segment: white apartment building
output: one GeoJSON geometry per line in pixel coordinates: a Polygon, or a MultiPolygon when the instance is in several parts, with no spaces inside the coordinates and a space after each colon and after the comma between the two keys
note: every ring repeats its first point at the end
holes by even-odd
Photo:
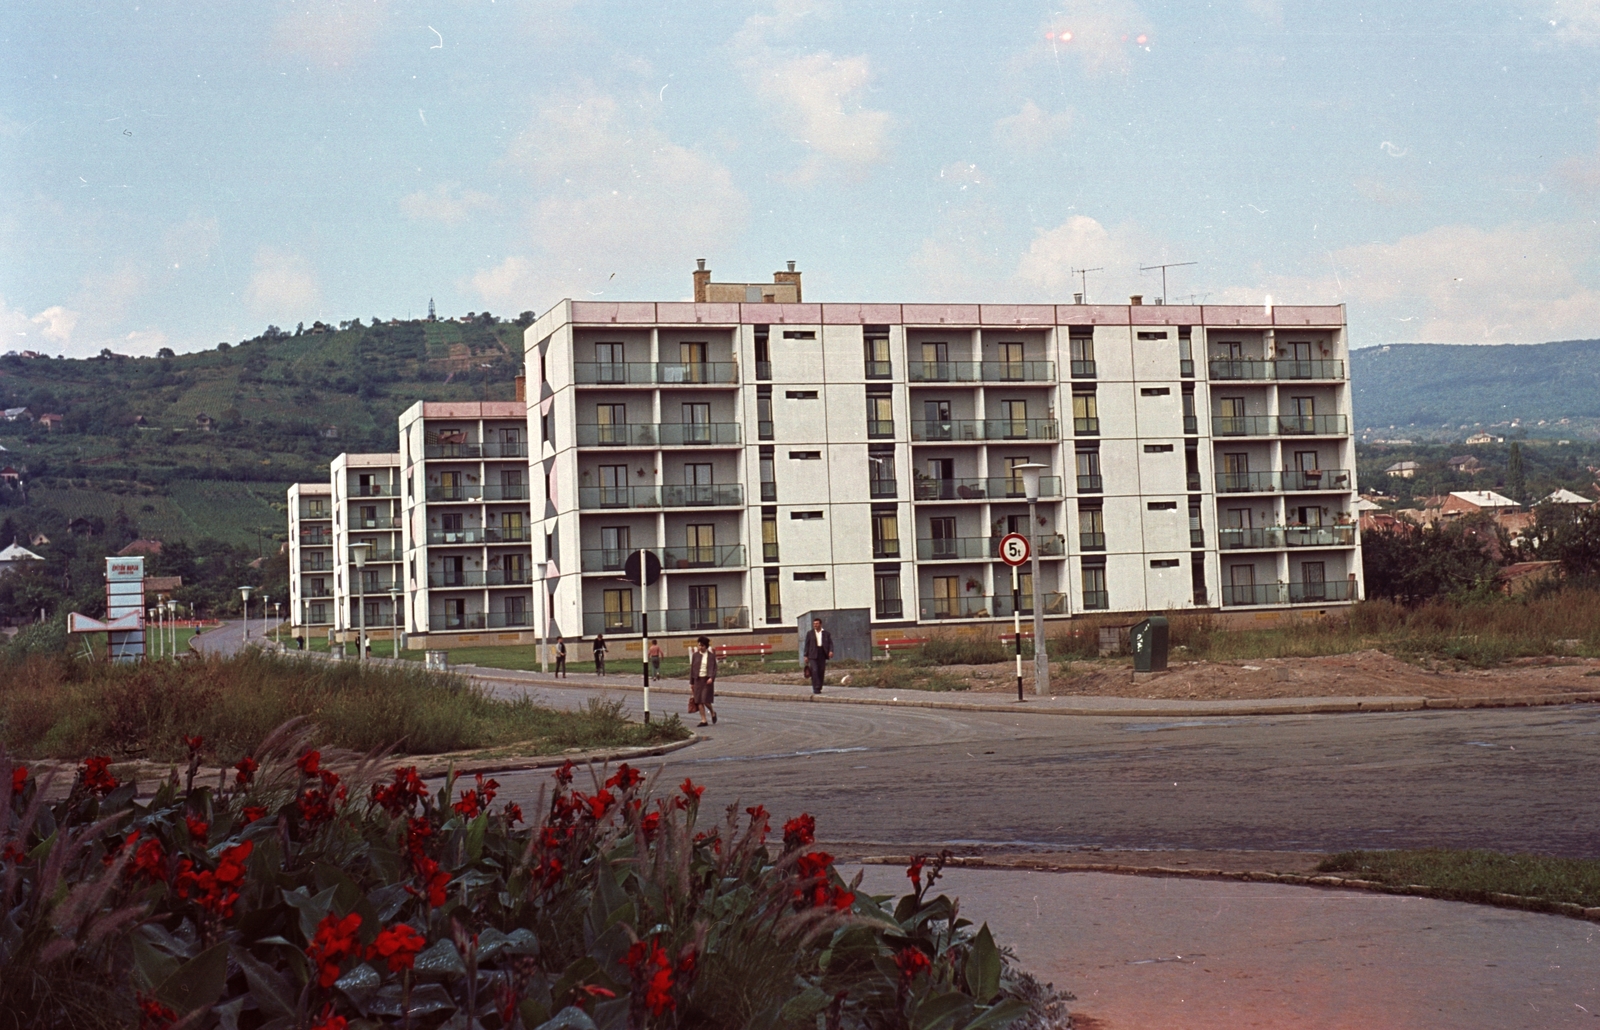
{"type": "Polygon", "coordinates": [[[524,400],[496,402],[417,402],[399,417],[405,632],[411,647],[441,647],[469,643],[531,643],[536,639],[527,410],[524,400]]]}
{"type": "MultiPolygon", "coordinates": [[[[1007,532],[1027,532],[1037,543],[1046,616],[1195,609],[1252,610],[1347,603],[1359,595],[1360,562],[1353,511],[1356,493],[1343,308],[1127,305],[805,304],[793,266],[769,284],[713,283],[703,266],[695,275],[695,303],[561,302],[526,331],[536,557],[544,562],[552,633],[633,633],[646,598],[618,576],[623,559],[635,548],[655,549],[665,572],[648,599],[653,633],[783,630],[807,610],[863,608],[884,628],[1010,618],[1010,572],[997,558],[997,540],[1007,532]],[[1029,526],[1017,464],[1047,464],[1036,526],[1029,526]]],[[[1024,580],[1023,611],[1031,612],[1032,581],[1024,580]]]]}
{"type": "Polygon", "coordinates": [[[334,623],[334,544],[331,483],[293,483],[286,494],[289,523],[290,619],[298,635],[326,631],[334,623]]]}
{"type": "Polygon", "coordinates": [[[367,630],[393,630],[405,585],[399,574],[405,556],[401,530],[400,455],[396,453],[340,454],[330,465],[333,515],[334,595],[334,629],[339,639],[352,639],[362,625],[363,608],[367,630]],[[365,566],[358,570],[352,558],[354,544],[367,544],[365,566]]]}

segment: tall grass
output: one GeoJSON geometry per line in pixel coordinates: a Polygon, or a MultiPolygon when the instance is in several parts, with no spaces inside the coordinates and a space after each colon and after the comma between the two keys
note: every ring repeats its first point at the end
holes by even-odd
{"type": "Polygon", "coordinates": [[[413,667],[397,668],[317,661],[250,652],[236,657],[126,665],[76,661],[60,656],[32,656],[0,671],[0,736],[14,753],[29,757],[73,758],[99,753],[167,761],[185,757],[184,735],[202,735],[223,759],[232,761],[290,717],[307,716],[316,726],[318,744],[366,751],[394,745],[402,753],[425,754],[532,741],[536,751],[554,751],[569,747],[611,746],[680,739],[688,734],[675,716],[647,727],[627,720],[620,705],[593,704],[581,713],[561,712],[522,699],[499,699],[464,678],[413,667]]]}
{"type": "Polygon", "coordinates": [[[1600,906],[1600,861],[1532,855],[1512,855],[1483,850],[1428,849],[1344,852],[1328,857],[1317,866],[1319,872],[1334,873],[1395,885],[1425,885],[1462,900],[1482,900],[1487,893],[1510,894],[1593,907],[1600,906]]]}

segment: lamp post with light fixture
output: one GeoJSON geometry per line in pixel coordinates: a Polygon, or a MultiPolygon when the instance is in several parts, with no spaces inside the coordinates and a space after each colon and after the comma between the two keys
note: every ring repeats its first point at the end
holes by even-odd
{"type": "Polygon", "coordinates": [[[240,592],[244,609],[244,642],[248,645],[249,633],[248,610],[248,605],[253,588],[252,586],[246,585],[238,588],[240,592]]]}
{"type": "Polygon", "coordinates": [[[366,659],[366,632],[364,612],[364,575],[363,570],[372,547],[371,543],[359,542],[350,546],[351,558],[355,566],[355,576],[357,583],[358,605],[358,661],[364,663],[366,659]]]}
{"type": "Polygon", "coordinates": [[[1031,559],[1030,570],[1032,582],[1033,625],[1035,674],[1034,679],[1034,691],[1036,695],[1049,695],[1050,672],[1045,641],[1040,566],[1040,544],[1038,536],[1037,504],[1040,496],[1041,475],[1051,469],[1049,465],[1029,462],[1012,467],[1011,471],[1021,477],[1028,503],[1028,536],[1031,547],[1031,559]]]}
{"type": "Polygon", "coordinates": [[[397,580],[392,578],[389,594],[391,601],[391,659],[399,659],[399,620],[397,580]]]}

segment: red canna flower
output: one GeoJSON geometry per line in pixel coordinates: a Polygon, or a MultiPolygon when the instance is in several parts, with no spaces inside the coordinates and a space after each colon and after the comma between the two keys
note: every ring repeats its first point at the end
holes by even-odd
{"type": "Polygon", "coordinates": [[[524,821],[524,817],[519,805],[515,803],[507,803],[504,807],[503,812],[508,826],[514,823],[524,821]]]}
{"type": "MultiPolygon", "coordinates": [[[[160,840],[155,838],[149,838],[140,843],[136,849],[133,858],[125,869],[125,877],[132,878],[139,877],[151,882],[166,881],[168,860],[160,840]]],[[[129,837],[130,842],[138,834],[134,834],[129,837]]]]}
{"type": "Polygon", "coordinates": [[[259,763],[251,756],[247,755],[232,767],[236,770],[236,786],[240,788],[246,787],[253,781],[254,775],[259,770],[259,763]]]}
{"type": "Polygon", "coordinates": [[[626,763],[622,763],[615,774],[605,781],[605,787],[616,787],[624,791],[630,790],[637,786],[643,779],[643,775],[626,763]]]}
{"type": "Polygon", "coordinates": [[[597,821],[603,818],[615,799],[610,791],[603,789],[586,799],[590,817],[597,821]]]}
{"type": "Polygon", "coordinates": [[[921,887],[921,876],[925,863],[925,856],[918,855],[912,857],[911,862],[906,871],[906,875],[913,885],[914,889],[921,887]]]}
{"type": "Polygon", "coordinates": [[[908,945],[900,949],[896,954],[894,960],[900,972],[902,984],[909,984],[920,973],[928,971],[931,967],[931,963],[927,955],[918,948],[908,945]]]}
{"type": "Polygon", "coordinates": [[[651,840],[659,829],[662,815],[658,812],[650,812],[640,820],[640,829],[647,841],[651,840]]]}
{"type": "Polygon", "coordinates": [[[500,786],[496,780],[492,779],[485,780],[484,776],[480,772],[475,778],[477,791],[485,808],[491,804],[495,797],[500,786]]]}
{"type": "Polygon", "coordinates": [[[570,785],[573,780],[575,764],[571,759],[565,761],[563,765],[559,767],[553,775],[558,784],[562,786],[570,785]]]}
{"type": "Polygon", "coordinates": [[[759,832],[759,840],[764,843],[769,829],[770,814],[763,805],[758,805],[745,810],[751,821],[751,830],[759,832]]]}
{"type": "Polygon", "coordinates": [[[316,776],[321,772],[320,763],[320,751],[307,749],[295,762],[304,776],[316,776]]]}
{"type": "Polygon", "coordinates": [[[178,1017],[175,1011],[159,1002],[152,996],[147,996],[141,992],[136,994],[136,1001],[140,1015],[139,1030],[168,1030],[176,1021],[178,1017]]]}
{"type": "Polygon", "coordinates": [[[241,811],[241,816],[246,826],[262,818],[267,814],[267,810],[264,806],[254,805],[245,805],[241,811]]]}
{"type": "Polygon", "coordinates": [[[248,841],[223,850],[216,871],[198,870],[188,858],[180,859],[178,870],[173,882],[178,896],[185,899],[193,896],[197,904],[207,911],[223,918],[231,918],[239,896],[238,887],[242,885],[245,875],[245,862],[253,851],[254,843],[248,841]]]}
{"type": "Polygon", "coordinates": [[[687,777],[679,787],[685,797],[697,803],[704,792],[704,787],[693,784],[692,780],[687,777]]]}
{"type": "Polygon", "coordinates": [[[814,842],[815,834],[815,818],[808,814],[802,814],[786,822],[784,826],[784,844],[785,850],[793,850],[797,848],[810,845],[814,842]]]}
{"type": "Polygon", "coordinates": [[[204,848],[207,841],[209,832],[209,825],[205,820],[194,814],[185,814],[185,820],[191,839],[204,848]]]}
{"type": "Polygon", "coordinates": [[[189,736],[185,735],[183,738],[191,758],[200,753],[204,746],[204,741],[202,736],[189,736]]]}
{"type": "Polygon", "coordinates": [[[347,1017],[333,1014],[333,1003],[326,1003],[316,1022],[311,1024],[310,1030],[346,1030],[348,1023],[347,1017]]]}
{"type": "Polygon", "coordinates": [[[359,953],[357,936],[362,919],[359,913],[352,912],[341,918],[329,913],[318,923],[312,942],[306,947],[306,953],[318,971],[318,985],[325,989],[329,988],[339,979],[341,962],[348,958],[359,953]]]}
{"type": "Polygon", "coordinates": [[[414,810],[416,802],[426,797],[427,789],[415,766],[397,767],[393,772],[393,783],[385,785],[373,785],[372,796],[374,803],[382,807],[392,816],[396,817],[414,810]]]}
{"type": "Polygon", "coordinates": [[[673,982],[672,964],[664,949],[654,939],[648,942],[640,941],[632,945],[623,960],[634,982],[635,991],[644,988],[644,1004],[657,1018],[668,1009],[675,1009],[676,1003],[671,993],[673,982]]]}
{"type": "Polygon", "coordinates": [[[118,782],[109,772],[110,759],[105,756],[94,756],[85,760],[80,767],[80,775],[85,788],[101,796],[105,796],[117,788],[118,782]]]}
{"type": "Polygon", "coordinates": [[[476,790],[470,790],[463,792],[460,798],[452,807],[455,812],[467,818],[474,818],[480,813],[480,803],[478,794],[476,790]]]}
{"type": "Polygon", "coordinates": [[[22,794],[28,778],[26,767],[18,765],[13,767],[11,791],[13,796],[22,794]]]}
{"type": "Polygon", "coordinates": [[[415,956],[426,946],[426,939],[406,923],[398,923],[379,932],[367,955],[368,960],[379,956],[386,960],[390,973],[413,968],[415,956]]]}

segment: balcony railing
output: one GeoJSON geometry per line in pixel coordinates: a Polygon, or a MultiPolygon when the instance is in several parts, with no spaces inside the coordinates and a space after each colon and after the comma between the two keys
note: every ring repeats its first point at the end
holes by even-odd
{"type": "Polygon", "coordinates": [[[483,449],[481,444],[477,443],[461,442],[463,443],[435,443],[425,444],[424,451],[424,457],[428,459],[440,459],[444,460],[463,459],[480,459],[483,455],[483,449]]]}
{"type": "Polygon", "coordinates": [[[1180,378],[1194,378],[1195,372],[1193,359],[1180,359],[1180,378]]]}
{"type": "Polygon", "coordinates": [[[1103,493],[1103,476],[1099,474],[1080,474],[1076,476],[1078,493],[1103,493]]]}
{"type": "Polygon", "coordinates": [[[916,558],[920,561],[984,560],[990,557],[991,549],[990,537],[957,537],[955,538],[918,538],[916,546],[916,558]]]}
{"type": "Polygon", "coordinates": [[[1287,595],[1287,584],[1281,583],[1242,585],[1225,584],[1222,588],[1222,602],[1225,607],[1285,604],[1287,595]]]}
{"type": "Polygon", "coordinates": [[[1259,472],[1225,472],[1216,474],[1216,489],[1218,493],[1229,494],[1274,492],[1278,490],[1280,481],[1278,473],[1269,471],[1259,472]]]}
{"type": "Polygon", "coordinates": [[[1199,548],[1204,546],[1205,542],[1203,529],[1197,528],[1190,528],[1190,546],[1193,548],[1199,548]]]}
{"type": "Polygon", "coordinates": [[[316,559],[302,558],[300,565],[300,572],[331,572],[334,566],[327,557],[319,555],[316,559]]]}
{"type": "Polygon", "coordinates": [[[428,574],[428,584],[431,589],[439,589],[496,586],[529,586],[535,581],[530,568],[520,570],[463,570],[458,572],[430,570],[428,574]]]}
{"type": "Polygon", "coordinates": [[[1100,431],[1100,420],[1096,417],[1073,417],[1074,436],[1098,435],[1100,431]]]}
{"type": "Polygon", "coordinates": [[[918,421],[912,422],[912,440],[920,442],[999,440],[1052,440],[1058,438],[1058,423],[1055,419],[1019,418],[1013,419],[918,421]]]}
{"type": "Polygon", "coordinates": [[[1209,363],[1209,379],[1216,381],[1266,380],[1274,378],[1275,369],[1272,362],[1258,359],[1211,359],[1209,363]]]}
{"type": "Polygon", "coordinates": [[[1344,380],[1344,362],[1340,360],[1250,359],[1212,359],[1210,363],[1210,378],[1214,380],[1344,380]]]}
{"type": "Polygon", "coordinates": [[[774,542],[763,542],[762,546],[764,563],[775,563],[779,561],[779,545],[774,542]]]}
{"type": "Polygon", "coordinates": [[[1098,377],[1095,359],[1087,360],[1071,360],[1070,369],[1071,379],[1086,378],[1090,379],[1098,377]]]}
{"type": "Polygon", "coordinates": [[[331,509],[325,508],[302,508],[299,513],[299,519],[302,521],[331,521],[332,515],[331,509]]]}
{"type": "Polygon", "coordinates": [[[1272,436],[1275,431],[1275,419],[1270,416],[1261,415],[1257,416],[1213,416],[1213,436],[1272,436]]]}
{"type": "MultiPolygon", "coordinates": [[[[1044,592],[1041,597],[1044,613],[1048,615],[1066,614],[1066,596],[1059,592],[1044,592]]],[[[993,599],[993,611],[996,616],[1004,617],[1014,615],[1014,607],[1012,593],[1007,592],[997,592],[993,599]]],[[[1034,613],[1032,590],[1022,590],[1015,603],[1016,613],[1027,616],[1034,613]]]]}
{"type": "Polygon", "coordinates": [[[476,501],[482,499],[482,487],[473,485],[451,487],[433,486],[427,487],[425,493],[426,500],[430,502],[457,502],[476,501]]]}
{"type": "Polygon", "coordinates": [[[1079,536],[1080,550],[1085,551],[1104,551],[1106,547],[1106,534],[1102,532],[1080,532],[1079,536]]]}
{"type": "Polygon", "coordinates": [[[1083,590],[1083,609],[1088,610],[1109,610],[1109,592],[1104,590],[1083,590]]]}
{"type": "Polygon", "coordinates": [[[350,530],[358,530],[398,529],[402,527],[402,518],[397,516],[387,516],[378,518],[350,518],[350,530]]]}
{"type": "MultiPolygon", "coordinates": [[[[730,422],[706,423],[669,423],[658,424],[600,424],[580,423],[577,427],[577,443],[578,447],[677,446],[737,446],[741,441],[740,424],[730,422]]],[[[764,433],[771,435],[771,422],[762,423],[764,433]]]]}
{"type": "Polygon", "coordinates": [[[770,420],[760,420],[758,423],[758,438],[764,440],[770,440],[774,438],[774,423],[770,420]]]}
{"type": "Polygon", "coordinates": [[[1304,492],[1324,490],[1347,491],[1351,490],[1351,478],[1349,469],[1320,469],[1318,470],[1287,470],[1282,474],[1283,488],[1286,492],[1304,492]]]}
{"type": "Polygon", "coordinates": [[[1352,600],[1351,586],[1348,580],[1337,580],[1320,582],[1290,582],[1289,587],[1289,601],[1293,604],[1337,602],[1352,600]]]}
{"type": "Polygon", "coordinates": [[[460,530],[446,531],[432,530],[427,533],[427,542],[431,545],[471,545],[530,542],[532,538],[531,528],[468,527],[460,530]]]}
{"type": "MultiPolygon", "coordinates": [[[[382,550],[374,548],[368,554],[366,560],[368,564],[377,563],[389,563],[404,560],[401,550],[391,549],[382,550]]],[[[353,558],[349,564],[354,564],[353,558]]]]}
{"type": "Polygon", "coordinates": [[[1183,431],[1185,435],[1194,435],[1198,434],[1198,417],[1190,414],[1183,416],[1183,431]]]}
{"type": "Polygon", "coordinates": [[[1288,547],[1332,547],[1353,545],[1356,541],[1356,527],[1352,525],[1332,525],[1311,527],[1287,527],[1284,531],[1284,540],[1288,547]]]}
{"type": "Polygon", "coordinates": [[[880,560],[898,559],[901,554],[900,543],[898,539],[878,540],[873,542],[873,559],[880,560]]]}
{"type": "Polygon", "coordinates": [[[1278,415],[1278,432],[1284,435],[1345,435],[1348,431],[1348,418],[1342,414],[1329,414],[1325,415],[1278,415]]]}
{"type": "Polygon", "coordinates": [[[363,486],[358,484],[352,491],[352,495],[365,498],[370,497],[393,497],[398,495],[398,490],[394,485],[380,484],[370,484],[363,486]]]}
{"type": "Polygon", "coordinates": [[[656,446],[659,442],[659,427],[654,424],[607,424],[579,423],[576,428],[576,442],[578,447],[591,447],[656,446]]]}
{"type": "Polygon", "coordinates": [[[908,382],[916,383],[929,382],[975,382],[980,371],[976,362],[966,361],[922,362],[914,361],[908,363],[908,382]]]}
{"type": "Polygon", "coordinates": [[[511,628],[527,628],[532,626],[532,617],[530,612],[510,613],[503,612],[474,613],[470,612],[455,616],[439,614],[430,614],[429,623],[429,632],[445,632],[511,628]]]}
{"type": "Polygon", "coordinates": [[[1311,360],[1277,359],[1275,363],[1276,376],[1280,380],[1344,380],[1344,361],[1323,359],[1311,360]]]}
{"type": "Polygon", "coordinates": [[[331,625],[333,605],[319,603],[313,604],[307,604],[303,606],[301,625],[312,626],[331,625]]]}
{"type": "Polygon", "coordinates": [[[742,486],[738,484],[708,484],[704,485],[682,485],[611,487],[579,487],[579,509],[636,508],[669,508],[715,506],[735,506],[743,504],[742,486]]]}
{"type": "Polygon", "coordinates": [[[903,601],[899,599],[878,599],[875,604],[875,618],[882,620],[900,619],[904,617],[903,601]]]}
{"type": "Polygon", "coordinates": [[[772,377],[772,366],[770,361],[755,361],[756,377],[757,380],[770,381],[772,377]]]}
{"type": "Polygon", "coordinates": [[[574,364],[575,382],[581,385],[715,385],[732,384],[738,382],[738,364],[733,362],[713,362],[691,363],[668,362],[654,363],[646,362],[600,363],[591,362],[574,364]]]}
{"type": "Polygon", "coordinates": [[[1282,529],[1274,527],[1250,528],[1225,527],[1218,530],[1219,548],[1223,550],[1273,549],[1283,547],[1282,529]]]}
{"type": "Polygon", "coordinates": [[[333,595],[331,588],[306,586],[301,588],[300,595],[303,598],[331,598],[333,595]]]}
{"type": "Polygon", "coordinates": [[[333,546],[333,536],[331,532],[317,532],[309,533],[301,532],[299,539],[302,546],[333,546]]]}
{"type": "Polygon", "coordinates": [[[777,498],[777,494],[775,481],[771,480],[764,480],[760,482],[760,495],[762,502],[775,502],[777,498]]]}
{"type": "Polygon", "coordinates": [[[874,419],[868,418],[866,425],[868,438],[892,438],[894,434],[894,421],[890,419],[874,419]]]}
{"type": "Polygon", "coordinates": [[[896,499],[898,493],[897,480],[893,478],[876,477],[869,479],[869,496],[873,499],[896,499]]]}
{"type": "Polygon", "coordinates": [[[728,630],[749,628],[748,608],[742,606],[732,607],[698,608],[669,608],[665,614],[665,632],[685,632],[699,630],[728,630]]]}
{"type": "Polygon", "coordinates": [[[1050,382],[1056,379],[1055,365],[1054,361],[1038,360],[1025,360],[1021,361],[984,361],[980,363],[979,374],[980,381],[1009,383],[1022,382],[1050,382]]]}
{"type": "MultiPolygon", "coordinates": [[[[1022,479],[1002,477],[937,479],[919,476],[915,483],[915,499],[921,501],[944,500],[973,500],[990,499],[1027,500],[1022,479]]],[[[1061,477],[1049,476],[1040,478],[1040,498],[1052,498],[1061,496],[1061,477]]]]}
{"type": "Polygon", "coordinates": [[[662,566],[665,570],[704,568],[726,568],[741,567],[745,565],[745,550],[742,544],[723,544],[687,547],[665,548],[661,553],[662,566]]]}
{"type": "Polygon", "coordinates": [[[931,598],[923,602],[921,610],[921,618],[926,619],[987,618],[994,615],[993,600],[987,597],[978,596],[974,597],[931,598]]]}
{"type": "Polygon", "coordinates": [[[663,423],[660,427],[661,442],[663,446],[701,446],[738,445],[741,441],[740,424],[731,422],[699,423],[663,423]]]}
{"type": "Polygon", "coordinates": [[[488,501],[524,501],[530,499],[530,484],[525,483],[511,483],[489,484],[483,488],[483,500],[488,501]]]}
{"type": "Polygon", "coordinates": [[[892,378],[892,361],[882,361],[866,360],[865,364],[864,375],[866,379],[881,380],[892,378]]]}
{"type": "MultiPolygon", "coordinates": [[[[601,633],[614,634],[637,634],[640,630],[639,612],[631,610],[623,611],[584,611],[583,616],[583,633],[590,636],[601,633]]],[[[658,611],[651,611],[649,622],[653,630],[664,625],[662,613],[658,611]]]]}

